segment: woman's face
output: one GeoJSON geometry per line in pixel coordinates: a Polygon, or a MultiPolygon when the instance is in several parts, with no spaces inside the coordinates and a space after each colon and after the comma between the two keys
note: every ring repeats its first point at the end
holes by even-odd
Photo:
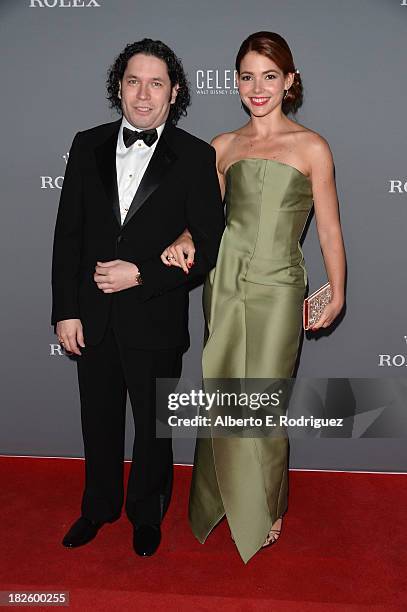
{"type": "Polygon", "coordinates": [[[250,51],[243,58],[240,65],[240,73],[237,80],[240,96],[243,102],[254,116],[259,117],[265,116],[281,104],[284,96],[284,90],[289,88],[293,84],[294,74],[290,73],[285,76],[282,70],[269,58],[254,51],[250,51]]]}

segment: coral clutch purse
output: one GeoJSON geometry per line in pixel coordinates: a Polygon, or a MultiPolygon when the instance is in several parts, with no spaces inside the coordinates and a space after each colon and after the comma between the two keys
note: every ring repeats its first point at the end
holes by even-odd
{"type": "Polygon", "coordinates": [[[323,310],[327,304],[331,301],[332,295],[330,283],[328,281],[327,283],[314,292],[304,300],[303,307],[303,324],[304,330],[307,330],[314,326],[320,318],[323,310]]]}

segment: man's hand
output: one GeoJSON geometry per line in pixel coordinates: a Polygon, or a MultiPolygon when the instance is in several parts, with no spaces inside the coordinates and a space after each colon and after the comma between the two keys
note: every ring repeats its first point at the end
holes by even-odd
{"type": "Polygon", "coordinates": [[[139,275],[139,268],[133,263],[118,259],[107,262],[97,262],[95,269],[94,279],[99,289],[100,289],[105,293],[111,293],[134,287],[140,284],[138,281],[139,275]]]}
{"type": "Polygon", "coordinates": [[[59,341],[66,351],[66,352],[81,355],[79,348],[79,346],[83,348],[85,347],[82,325],[80,319],[69,319],[57,322],[56,328],[56,332],[59,341]]]}

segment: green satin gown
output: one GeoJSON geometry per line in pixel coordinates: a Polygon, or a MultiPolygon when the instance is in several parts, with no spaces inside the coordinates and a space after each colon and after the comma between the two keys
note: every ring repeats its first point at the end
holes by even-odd
{"type": "MultiPolygon", "coordinates": [[[[269,159],[246,158],[231,164],[226,175],[226,225],[215,267],[207,278],[204,289],[204,308],[207,338],[203,353],[203,378],[289,378],[293,375],[302,329],[302,306],[307,280],[303,256],[299,242],[313,203],[311,183],[308,177],[292,166],[269,159]]],[[[213,528],[225,514],[241,557],[245,563],[262,547],[272,525],[287,509],[288,487],[288,439],[284,437],[243,438],[233,437],[213,437],[197,440],[189,506],[190,525],[197,539],[203,543],[213,528]]]]}

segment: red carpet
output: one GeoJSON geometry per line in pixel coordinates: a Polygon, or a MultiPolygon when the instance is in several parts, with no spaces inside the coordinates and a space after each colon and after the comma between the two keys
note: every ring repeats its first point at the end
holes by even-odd
{"type": "Polygon", "coordinates": [[[78,513],[82,486],[83,462],[78,460],[13,458],[0,457],[1,487],[0,525],[1,531],[0,590],[51,591],[70,591],[70,611],[139,611],[149,608],[164,612],[199,610],[302,612],[315,611],[349,612],[358,611],[407,611],[407,527],[406,520],[407,496],[406,475],[389,475],[311,472],[291,472],[289,510],[284,521],[282,536],[276,545],[259,553],[245,566],[236,552],[225,521],[218,527],[203,546],[194,539],[187,524],[187,501],[191,468],[176,467],[174,492],[171,506],[163,525],[163,542],[155,557],[143,559],[133,554],[131,542],[132,529],[124,515],[118,522],[104,527],[93,542],[81,549],[67,550],[60,545],[60,540],[78,513]]]}

